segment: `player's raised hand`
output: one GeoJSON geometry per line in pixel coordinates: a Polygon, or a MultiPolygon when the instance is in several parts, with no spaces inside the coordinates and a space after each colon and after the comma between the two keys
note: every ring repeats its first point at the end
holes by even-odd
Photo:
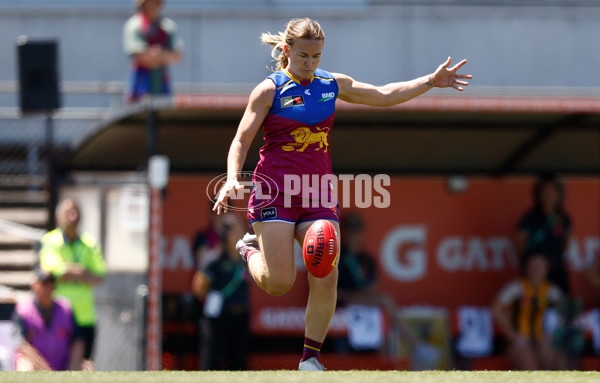
{"type": "Polygon", "coordinates": [[[243,187],[236,178],[231,178],[233,179],[228,179],[222,187],[219,192],[212,210],[217,212],[218,216],[219,214],[228,212],[228,201],[230,197],[231,193],[243,188],[243,187]]]}
{"type": "Polygon", "coordinates": [[[452,59],[449,57],[444,63],[439,66],[432,76],[433,86],[442,88],[447,87],[451,87],[459,91],[463,91],[463,86],[467,86],[470,84],[466,81],[462,81],[462,79],[472,79],[472,75],[468,75],[458,74],[457,72],[463,65],[467,63],[466,59],[451,67],[452,59]]]}

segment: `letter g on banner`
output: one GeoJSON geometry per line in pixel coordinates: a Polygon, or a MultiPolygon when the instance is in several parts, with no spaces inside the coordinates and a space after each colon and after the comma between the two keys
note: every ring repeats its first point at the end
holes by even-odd
{"type": "Polygon", "coordinates": [[[426,231],[425,227],[419,226],[400,226],[395,228],[382,239],[381,254],[384,269],[390,276],[396,280],[404,282],[411,282],[420,279],[425,275],[427,268],[427,257],[424,248],[426,236],[426,231]]]}

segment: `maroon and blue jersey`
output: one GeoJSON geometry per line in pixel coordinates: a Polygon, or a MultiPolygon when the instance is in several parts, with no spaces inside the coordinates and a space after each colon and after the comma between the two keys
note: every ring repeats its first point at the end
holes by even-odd
{"type": "Polygon", "coordinates": [[[335,115],[335,104],[338,93],[338,85],[332,74],[323,70],[317,69],[309,83],[303,83],[296,79],[287,70],[280,70],[267,77],[274,82],[276,89],[272,105],[263,123],[265,145],[260,150],[260,160],[255,170],[254,182],[265,180],[260,176],[266,176],[273,180],[280,192],[284,192],[284,180],[286,175],[295,175],[301,177],[305,175],[316,175],[320,181],[322,175],[332,174],[329,144],[329,138],[335,115]]]}

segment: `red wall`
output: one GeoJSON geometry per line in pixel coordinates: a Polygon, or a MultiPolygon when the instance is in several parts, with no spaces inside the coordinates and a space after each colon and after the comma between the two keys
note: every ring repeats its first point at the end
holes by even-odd
{"type": "MultiPolygon", "coordinates": [[[[364,217],[365,225],[365,249],[377,258],[380,288],[391,293],[399,306],[422,304],[453,309],[460,305],[488,305],[502,285],[516,275],[516,259],[511,243],[517,221],[532,204],[531,191],[534,178],[470,178],[467,192],[460,194],[449,193],[445,178],[416,178],[394,177],[386,188],[390,194],[390,206],[386,208],[346,209],[355,210],[364,217]]],[[[164,234],[163,284],[165,293],[179,293],[189,290],[194,265],[191,247],[195,233],[208,225],[209,202],[205,190],[212,176],[192,177],[175,176],[170,179],[167,197],[165,201],[164,234]]],[[[587,306],[599,304],[578,275],[583,263],[600,253],[600,180],[589,178],[570,178],[565,181],[566,193],[565,206],[573,221],[573,238],[568,251],[574,294],[583,297],[587,306]]],[[[254,286],[252,290],[253,318],[252,327],[255,332],[296,332],[302,329],[303,309],[307,297],[306,271],[301,270],[293,290],[284,297],[270,297],[254,286]]],[[[335,318],[332,329],[336,329],[335,318]]]]}

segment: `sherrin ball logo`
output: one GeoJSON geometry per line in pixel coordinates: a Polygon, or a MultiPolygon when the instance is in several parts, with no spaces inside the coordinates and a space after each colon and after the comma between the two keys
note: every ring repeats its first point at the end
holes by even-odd
{"type": "Polygon", "coordinates": [[[309,272],[314,276],[320,278],[327,276],[337,265],[339,258],[339,242],[334,225],[330,221],[324,220],[318,220],[311,225],[308,230],[305,237],[303,249],[303,256],[305,264],[309,272]]]}

